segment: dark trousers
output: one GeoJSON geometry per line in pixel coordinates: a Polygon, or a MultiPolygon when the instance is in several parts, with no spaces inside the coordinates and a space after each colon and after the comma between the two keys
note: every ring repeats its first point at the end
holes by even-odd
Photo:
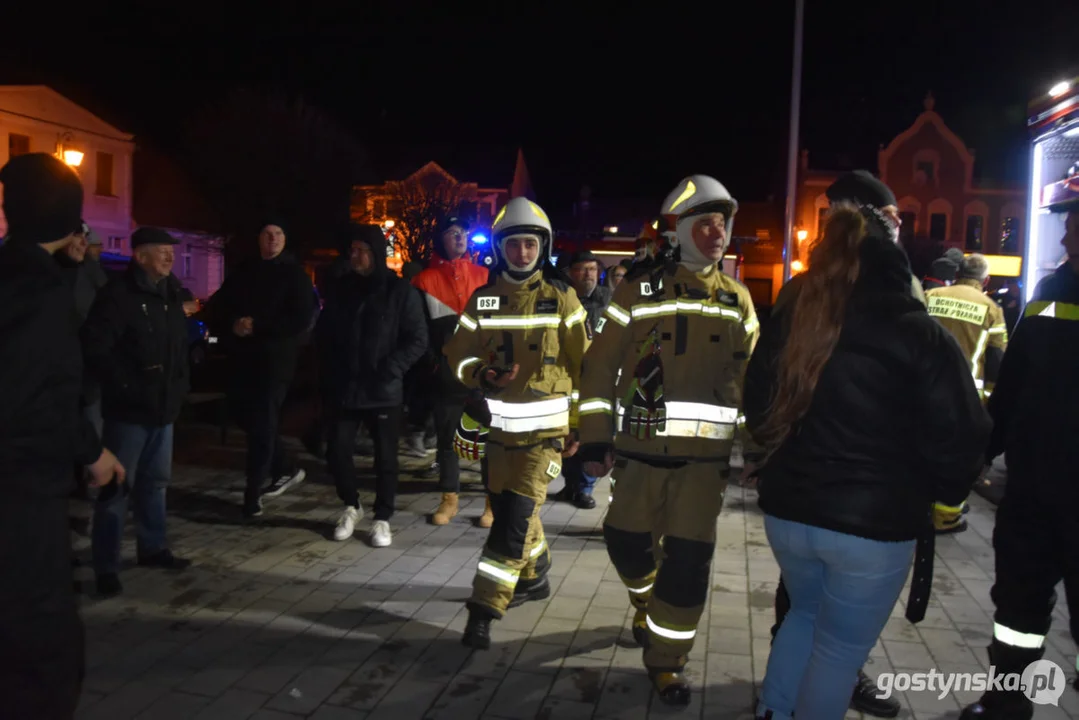
{"type": "MultiPolygon", "coordinates": [[[[0,510],[0,576],[5,579],[0,595],[0,718],[71,720],[78,704],[84,672],[84,634],[74,595],[66,500],[8,493],[0,510]]],[[[59,488],[67,477],[67,468],[61,465],[56,468],[58,478],[49,480],[59,488]]]]}
{"type": "Polygon", "coordinates": [[[253,385],[239,388],[233,392],[234,413],[240,426],[247,435],[247,459],[246,463],[247,483],[244,500],[249,504],[257,500],[268,480],[290,474],[290,464],[281,439],[279,427],[282,407],[289,389],[288,383],[277,382],[266,386],[253,385]]]}
{"type": "Polygon", "coordinates": [[[444,493],[457,493],[460,489],[460,474],[459,459],[454,450],[454,439],[464,407],[463,401],[453,402],[440,401],[434,404],[433,413],[437,439],[437,454],[436,458],[439,465],[439,490],[444,493]]]}
{"type": "Polygon", "coordinates": [[[375,520],[389,520],[394,513],[395,498],[398,482],[398,446],[402,408],[395,406],[357,410],[339,409],[334,413],[327,455],[328,467],[334,479],[339,498],[346,506],[359,507],[357,484],[357,474],[353,459],[353,453],[356,434],[361,424],[366,426],[374,444],[374,459],[376,499],[374,505],[375,520]]]}

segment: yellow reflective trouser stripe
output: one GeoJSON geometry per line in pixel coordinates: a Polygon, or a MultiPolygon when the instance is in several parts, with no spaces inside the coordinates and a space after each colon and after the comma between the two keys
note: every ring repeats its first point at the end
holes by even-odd
{"type": "Polygon", "coordinates": [[[506,565],[486,557],[481,557],[477,570],[479,574],[497,583],[510,588],[515,588],[519,578],[520,571],[512,568],[506,565]]]}
{"type": "Polygon", "coordinates": [[[474,364],[482,363],[481,358],[475,357],[466,357],[458,364],[456,372],[457,378],[463,382],[465,381],[465,371],[474,364]]]}
{"type": "Polygon", "coordinates": [[[581,416],[600,413],[610,415],[612,414],[612,403],[608,400],[600,398],[589,398],[579,404],[579,412],[581,416]]]}
{"type": "Polygon", "coordinates": [[[644,594],[650,592],[654,586],[654,583],[649,583],[645,585],[638,587],[632,587],[627,583],[626,587],[629,592],[638,595],[644,594]]]}
{"type": "Polygon", "coordinates": [[[684,641],[691,640],[695,637],[697,631],[695,627],[689,628],[685,626],[673,627],[664,627],[660,625],[649,615],[646,619],[647,626],[652,632],[661,637],[676,641],[680,640],[684,641]]]}
{"type": "Polygon", "coordinates": [[[1069,320],[1079,320],[1079,305],[1059,302],[1033,301],[1027,305],[1024,312],[1024,317],[1030,317],[1035,316],[1069,320]]]}
{"type": "Polygon", "coordinates": [[[529,555],[530,558],[534,558],[538,556],[543,553],[547,546],[545,540],[541,540],[539,544],[534,548],[532,550],[529,555]]]}
{"type": "Polygon", "coordinates": [[[481,317],[478,325],[482,328],[517,329],[525,329],[543,327],[557,327],[561,322],[561,316],[550,314],[543,315],[501,316],[486,318],[481,317]]]}
{"type": "Polygon", "coordinates": [[[614,320],[621,325],[624,326],[628,325],[631,319],[630,315],[618,305],[612,302],[608,306],[606,310],[606,315],[614,320]]]}
{"type": "Polygon", "coordinates": [[[1037,649],[1042,647],[1046,636],[1020,632],[1007,627],[998,623],[994,623],[994,638],[1007,645],[1014,647],[1029,649],[1037,649]]]}

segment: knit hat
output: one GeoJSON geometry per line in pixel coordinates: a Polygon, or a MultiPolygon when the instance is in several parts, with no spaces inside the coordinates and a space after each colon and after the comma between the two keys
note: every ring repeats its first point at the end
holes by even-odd
{"type": "Polygon", "coordinates": [[[841,175],[826,191],[826,195],[832,203],[847,201],[859,206],[868,205],[879,208],[898,205],[895,196],[889,187],[866,170],[857,170],[841,175]]]}
{"type": "Polygon", "coordinates": [[[7,222],[9,240],[40,244],[58,241],[82,229],[83,187],[78,175],[61,161],[50,155],[41,152],[16,156],[0,170],[0,181],[3,185],[3,207],[7,222]]]}

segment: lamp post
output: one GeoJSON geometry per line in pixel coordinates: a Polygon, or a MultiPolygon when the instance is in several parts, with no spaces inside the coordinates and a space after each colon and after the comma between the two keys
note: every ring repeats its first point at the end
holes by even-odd
{"type": "Polygon", "coordinates": [[[792,248],[797,180],[797,167],[801,82],[801,71],[803,46],[804,0],[795,0],[794,40],[789,130],[787,191],[786,195],[783,262],[784,266],[784,283],[791,278],[792,248]]]}
{"type": "Polygon", "coordinates": [[[84,153],[75,146],[74,137],[70,131],[66,131],[59,136],[57,147],[57,157],[71,167],[76,168],[80,166],[84,158],[84,153]]]}

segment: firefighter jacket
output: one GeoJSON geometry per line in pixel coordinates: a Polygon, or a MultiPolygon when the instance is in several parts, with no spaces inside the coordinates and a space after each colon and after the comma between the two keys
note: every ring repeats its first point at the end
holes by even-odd
{"type": "MultiPolygon", "coordinates": [[[[669,263],[648,275],[622,281],[596,330],[596,339],[586,361],[581,387],[580,430],[582,444],[614,442],[618,454],[643,461],[687,461],[729,457],[740,422],[741,390],[745,368],[758,336],[759,323],[747,288],[715,267],[697,274],[676,263],[669,263]]],[[[751,443],[743,446],[747,455],[756,454],[758,447],[751,443]]]]}
{"type": "Polygon", "coordinates": [[[1070,264],[1066,264],[1040,282],[1008,345],[988,408],[994,424],[987,460],[1005,452],[1009,473],[1008,496],[1029,496],[1033,494],[1044,502],[1057,505],[1074,503],[1079,496],[1079,485],[1075,481],[1075,468],[1079,466],[1079,412],[1079,386],[1074,371],[1079,355],[1079,274],[1070,264]]]}
{"type": "Polygon", "coordinates": [[[990,395],[996,380],[1007,342],[1007,330],[1002,309],[982,291],[981,283],[976,280],[962,279],[951,286],[935,288],[926,292],[928,312],[946,329],[954,336],[969,363],[976,387],[986,397],[990,395]]]}
{"type": "Polygon", "coordinates": [[[468,387],[484,389],[491,417],[489,441],[509,447],[521,447],[568,435],[571,425],[571,410],[575,414],[582,359],[590,343],[585,311],[572,288],[559,280],[546,277],[544,270],[539,270],[521,283],[500,274],[474,293],[460,317],[454,334],[444,346],[444,353],[457,378],[468,387]],[[510,385],[502,389],[489,387],[484,380],[487,369],[507,369],[519,364],[518,374],[510,385]]]}

